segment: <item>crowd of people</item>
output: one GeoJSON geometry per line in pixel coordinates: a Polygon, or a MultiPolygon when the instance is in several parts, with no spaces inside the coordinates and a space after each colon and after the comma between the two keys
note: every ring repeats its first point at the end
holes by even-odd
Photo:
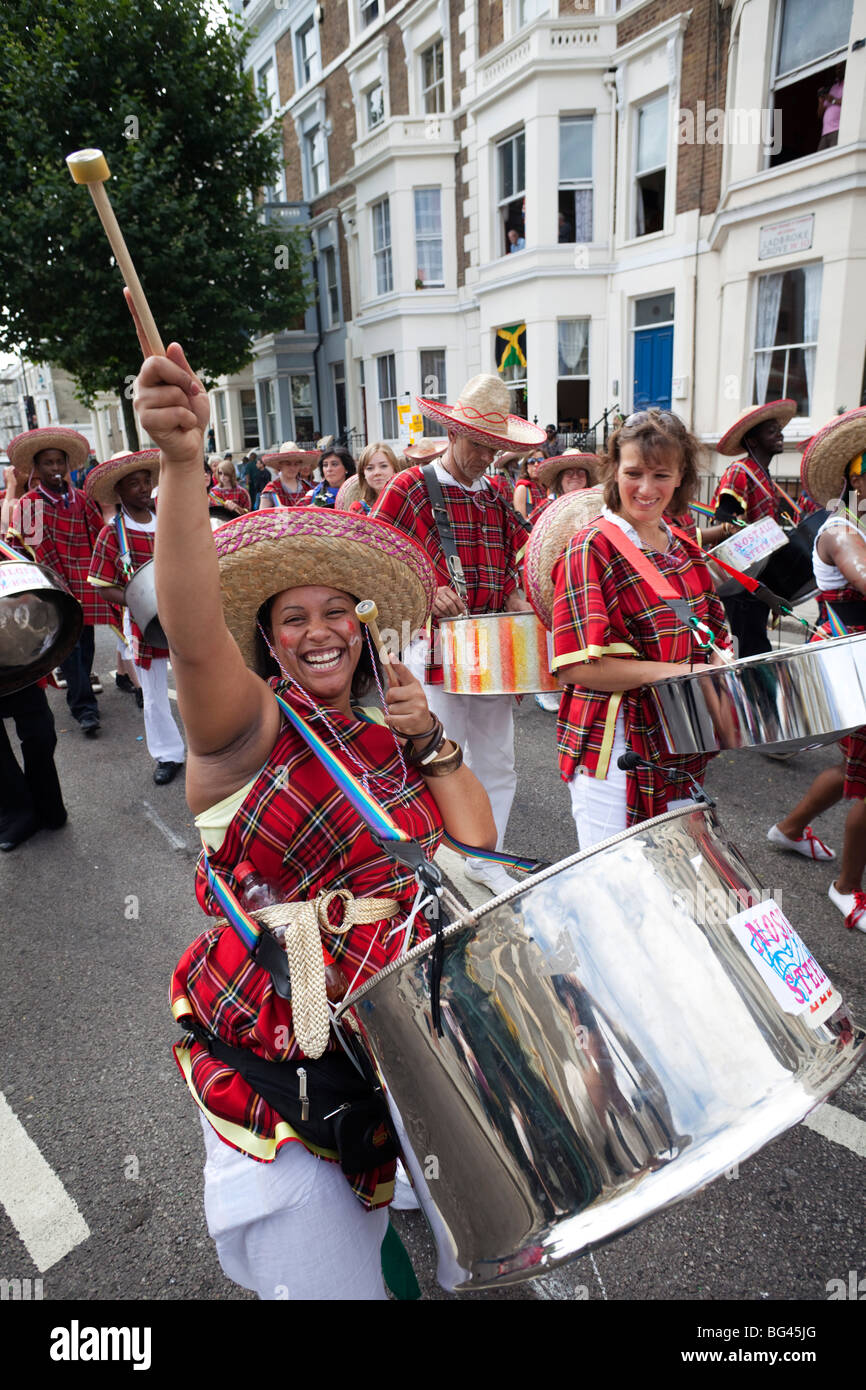
{"type": "MultiPolygon", "coordinates": [[[[14,545],[55,569],[86,609],[82,639],[62,664],[70,710],[89,738],[99,729],[91,678],[94,624],[111,623],[118,633],[118,655],[142,689],[147,741],[158,770],[186,765],[186,791],[203,843],[195,887],[210,924],[184,954],[172,977],[172,1012],[184,1031],[174,1055],[201,1117],[206,1149],[205,1210],[224,1270],[261,1297],[383,1299],[382,1250],[398,1174],[384,1119],[369,1144],[346,1132],[352,1112],[344,1053],[331,1015],[335,1003],[431,932],[424,869],[444,835],[465,846],[467,876],[498,894],[516,886],[501,853],[516,787],[513,695],[457,695],[445,689],[440,625],[466,615],[535,613],[550,634],[550,667],[558,681],[556,746],[582,850],[682,803],[705,774],[709,756],[671,757],[649,691],[656,681],[725,663],[735,649],[762,650],[770,609],[754,598],[721,603],[704,549],[765,514],[781,519],[791,503],[769,474],[794,402],[780,401],[745,411],[718,444],[732,460],[699,527],[691,510],[699,488],[700,444],[675,413],[639,410],[615,428],[602,455],[556,448],[556,435],[512,414],[508,390],[498,377],[484,374],[467,382],[453,405],[421,397],[418,409],[441,432],[397,453],[383,440],[366,446],[358,460],[331,439],[314,449],[289,441],[236,469],[228,456],[204,460],[208,399],[176,343],[163,358],[146,355],[135,404],[154,449],[120,455],[92,469],[82,494],[68,479],[85,441],[70,431],[32,430],[9,445],[23,494],[12,498],[8,535],[14,545]],[[147,640],[129,614],[124,590],[152,555],[157,525],[156,584],[165,647],[147,640]],[[378,649],[355,610],[371,599],[384,629],[414,634],[399,658],[378,649]],[[415,867],[392,851],[383,823],[420,848],[415,867]],[[185,750],[166,698],[169,659],[186,737],[185,750]],[[44,518],[39,540],[26,529],[28,506],[40,498],[44,518]],[[273,960],[257,946],[271,932],[286,945],[273,960]],[[247,895],[252,881],[269,894],[266,909],[247,895]],[[212,509],[226,509],[233,519],[213,529],[212,509]],[[618,767],[626,750],[640,755],[637,767],[618,767]],[[292,961],[307,952],[303,977],[292,961]]],[[[866,930],[862,876],[866,854],[866,732],[844,741],[844,769],[822,775],[803,803],[768,832],[778,848],[824,862],[833,857],[808,822],[842,795],[852,800],[842,865],[829,893],[848,927],[866,930]]],[[[866,631],[866,546],[853,517],[836,509],[817,531],[816,581],[851,631],[866,631]]],[[[851,491],[864,498],[865,409],[841,415],[813,437],[802,456],[802,483],[819,508],[851,491]]],[[[60,804],[40,810],[23,734],[24,770],[2,815],[3,850],[60,817],[60,804]]],[[[43,756],[51,739],[39,690],[43,756]]]]}

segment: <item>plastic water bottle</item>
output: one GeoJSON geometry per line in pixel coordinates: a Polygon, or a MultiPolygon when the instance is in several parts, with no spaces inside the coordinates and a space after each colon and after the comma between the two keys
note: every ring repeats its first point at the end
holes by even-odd
{"type": "MultiPolygon", "coordinates": [[[[282,893],[275,884],[261,875],[251,861],[244,861],[235,868],[235,877],[239,886],[239,900],[245,909],[251,913],[263,908],[277,904],[284,900],[282,893]]],[[[326,994],[330,1002],[340,1002],[345,995],[349,983],[348,978],[323,944],[322,949],[325,966],[326,994]]],[[[283,942],[285,935],[285,926],[268,928],[279,942],[283,942]]]]}

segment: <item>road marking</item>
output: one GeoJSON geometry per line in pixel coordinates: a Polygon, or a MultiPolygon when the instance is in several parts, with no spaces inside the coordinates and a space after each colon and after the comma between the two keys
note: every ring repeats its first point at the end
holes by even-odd
{"type": "Polygon", "coordinates": [[[168,692],[168,696],[170,700],[177,701],[177,695],[176,691],[172,690],[169,687],[168,692]]]}
{"type": "Polygon", "coordinates": [[[803,1120],[803,1125],[830,1141],[844,1146],[859,1156],[866,1157],[866,1121],[838,1107],[825,1103],[803,1120]]]}
{"type": "Polygon", "coordinates": [[[39,1272],[43,1273],[89,1237],[91,1233],[78,1207],[26,1131],[4,1097],[0,1092],[0,1200],[39,1272]]]}
{"type": "Polygon", "coordinates": [[[188,847],[185,841],[174,832],[147,801],[142,801],[145,816],[160,832],[169,843],[175,851],[187,851],[188,847]]]}

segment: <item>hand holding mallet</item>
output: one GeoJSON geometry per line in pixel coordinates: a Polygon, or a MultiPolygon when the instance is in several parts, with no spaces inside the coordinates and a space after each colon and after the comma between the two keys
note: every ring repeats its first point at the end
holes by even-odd
{"type": "Polygon", "coordinates": [[[377,606],[373,600],[363,600],[356,605],[355,612],[360,621],[367,626],[383,667],[389,686],[399,683],[390,665],[390,654],[383,646],[377,624],[378,612],[377,606]]]}

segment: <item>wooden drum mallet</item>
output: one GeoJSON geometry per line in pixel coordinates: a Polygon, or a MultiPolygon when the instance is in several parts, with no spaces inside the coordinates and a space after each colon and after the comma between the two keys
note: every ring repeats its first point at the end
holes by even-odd
{"type": "Polygon", "coordinates": [[[104,185],[110,176],[109,167],[101,149],[82,149],[65,157],[74,183],[87,185],[140,320],[152,354],[165,356],[165,349],[109,199],[104,185]]]}
{"type": "Polygon", "coordinates": [[[377,624],[378,612],[377,606],[373,600],[364,600],[357,604],[355,610],[356,615],[363,624],[367,626],[385,672],[386,678],[390,685],[396,684],[396,676],[390,666],[390,654],[383,646],[377,624]]]}

